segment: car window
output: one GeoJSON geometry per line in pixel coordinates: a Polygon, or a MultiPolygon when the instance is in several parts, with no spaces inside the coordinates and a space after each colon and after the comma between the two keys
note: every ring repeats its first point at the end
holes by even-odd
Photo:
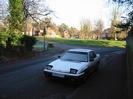
{"type": "Polygon", "coordinates": [[[90,59],[91,58],[95,58],[96,56],[95,52],[93,51],[92,50],[89,54],[90,59]]]}
{"type": "Polygon", "coordinates": [[[61,58],[63,60],[74,61],[83,62],[87,62],[88,60],[88,53],[84,52],[77,52],[69,51],[65,53],[61,58]]]}

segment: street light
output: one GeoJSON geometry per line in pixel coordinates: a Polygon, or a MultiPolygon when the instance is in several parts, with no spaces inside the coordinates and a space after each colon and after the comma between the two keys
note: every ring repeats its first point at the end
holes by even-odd
{"type": "Polygon", "coordinates": [[[46,42],[45,41],[45,37],[47,33],[47,29],[45,25],[43,31],[44,39],[44,43],[43,48],[44,46],[44,51],[47,50],[46,42]]]}

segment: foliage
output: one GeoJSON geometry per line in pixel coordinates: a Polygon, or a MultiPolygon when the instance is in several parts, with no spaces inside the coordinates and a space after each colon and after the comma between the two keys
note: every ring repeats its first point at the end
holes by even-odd
{"type": "Polygon", "coordinates": [[[22,47],[23,45],[24,50],[28,51],[32,51],[33,47],[33,46],[36,42],[36,38],[32,36],[24,35],[23,35],[20,41],[21,41],[22,47]]]}
{"type": "Polygon", "coordinates": [[[7,28],[3,26],[0,26],[0,32],[2,32],[6,31],[7,28]]]}
{"type": "Polygon", "coordinates": [[[133,1],[131,0],[113,0],[113,1],[118,3],[121,4],[127,4],[129,6],[133,7],[132,3],[133,5],[133,1]]]}
{"type": "Polygon", "coordinates": [[[127,21],[125,22],[120,24],[119,27],[124,28],[122,29],[128,30],[130,26],[131,28],[131,29],[129,33],[129,35],[133,36],[133,31],[132,33],[133,29],[133,0],[112,0],[115,2],[126,8],[127,8],[126,11],[128,15],[128,17],[123,18],[127,21]]]}
{"type": "Polygon", "coordinates": [[[12,47],[13,46],[20,46],[21,44],[20,45],[20,40],[22,36],[21,33],[11,33],[9,37],[7,38],[10,39],[12,47]]]}
{"type": "Polygon", "coordinates": [[[7,32],[0,32],[0,46],[2,47],[6,47],[6,42],[8,37],[7,32]]]}
{"type": "Polygon", "coordinates": [[[86,19],[82,19],[84,20],[81,20],[80,25],[80,38],[85,39],[91,38],[90,37],[90,35],[88,34],[90,34],[92,30],[92,26],[90,20],[86,19]]]}
{"type": "Polygon", "coordinates": [[[12,53],[12,51],[15,51],[20,52],[20,49],[18,48],[22,48],[26,51],[31,51],[33,47],[34,43],[35,45],[36,39],[34,37],[23,35],[22,37],[22,32],[24,32],[26,33],[28,29],[27,28],[29,24],[32,25],[34,19],[35,23],[37,21],[41,21],[38,19],[43,17],[41,16],[46,16],[53,12],[53,11],[48,8],[48,6],[44,5],[46,6],[40,6],[41,3],[38,2],[38,0],[6,0],[3,2],[4,1],[0,2],[1,7],[0,5],[0,17],[2,19],[2,23],[5,25],[2,27],[0,25],[0,55],[4,52],[9,53],[7,52],[12,53]],[[7,5],[4,9],[4,6],[7,2],[7,5]],[[1,13],[3,11],[7,11],[3,13],[1,13]],[[8,6],[8,11],[6,8],[8,6]],[[3,32],[3,31],[7,31],[8,32],[3,32]],[[5,3],[4,4],[1,4],[1,3],[5,3]],[[5,48],[6,50],[3,49],[5,48]],[[43,7],[43,9],[41,8],[43,7]],[[3,16],[4,15],[6,16],[3,16]]]}
{"type": "Polygon", "coordinates": [[[69,30],[69,27],[64,23],[62,23],[59,27],[59,31],[61,36],[64,37],[64,33],[63,35],[64,31],[69,30]]]}
{"type": "Polygon", "coordinates": [[[117,34],[117,39],[120,40],[125,40],[127,36],[127,35],[126,31],[121,31],[121,32],[117,34]]]}
{"type": "Polygon", "coordinates": [[[21,32],[23,27],[24,17],[23,1],[24,0],[9,0],[9,14],[10,12],[9,17],[9,28],[10,32],[14,33],[19,32],[21,32]]]}
{"type": "Polygon", "coordinates": [[[71,27],[69,30],[70,37],[73,38],[78,38],[79,36],[79,30],[75,29],[77,28],[71,27]]]}
{"type": "Polygon", "coordinates": [[[119,25],[117,24],[120,24],[120,11],[118,7],[114,7],[116,8],[113,8],[111,22],[111,28],[110,26],[111,37],[112,39],[117,40],[117,34],[121,32],[121,28],[117,26],[119,25]]]}
{"type": "Polygon", "coordinates": [[[19,46],[20,46],[20,41],[21,35],[19,34],[13,33],[12,32],[10,36],[9,33],[10,32],[0,32],[0,55],[1,55],[7,51],[10,52],[14,47],[19,46]],[[4,50],[5,49],[7,50],[4,50]]]}

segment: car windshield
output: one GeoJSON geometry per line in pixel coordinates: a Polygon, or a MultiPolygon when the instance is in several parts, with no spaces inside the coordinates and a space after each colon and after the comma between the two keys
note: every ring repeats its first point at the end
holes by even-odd
{"type": "Polygon", "coordinates": [[[63,60],[72,61],[83,62],[87,62],[88,60],[88,54],[85,52],[79,52],[69,51],[65,53],[61,58],[63,60]]]}

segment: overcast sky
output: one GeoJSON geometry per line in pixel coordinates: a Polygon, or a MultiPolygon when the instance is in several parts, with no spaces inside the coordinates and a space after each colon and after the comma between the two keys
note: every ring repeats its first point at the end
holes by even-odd
{"type": "Polygon", "coordinates": [[[112,18],[110,16],[111,12],[111,8],[110,8],[108,3],[107,5],[107,0],[47,0],[48,5],[49,3],[50,8],[54,10],[57,13],[55,13],[58,18],[53,18],[53,21],[58,24],[63,23],[65,23],[71,26],[78,27],[79,27],[80,23],[80,22],[83,18],[90,19],[93,24],[96,20],[101,19],[105,22],[104,23],[105,27],[108,27],[110,23],[110,21],[108,21],[112,18]]]}

